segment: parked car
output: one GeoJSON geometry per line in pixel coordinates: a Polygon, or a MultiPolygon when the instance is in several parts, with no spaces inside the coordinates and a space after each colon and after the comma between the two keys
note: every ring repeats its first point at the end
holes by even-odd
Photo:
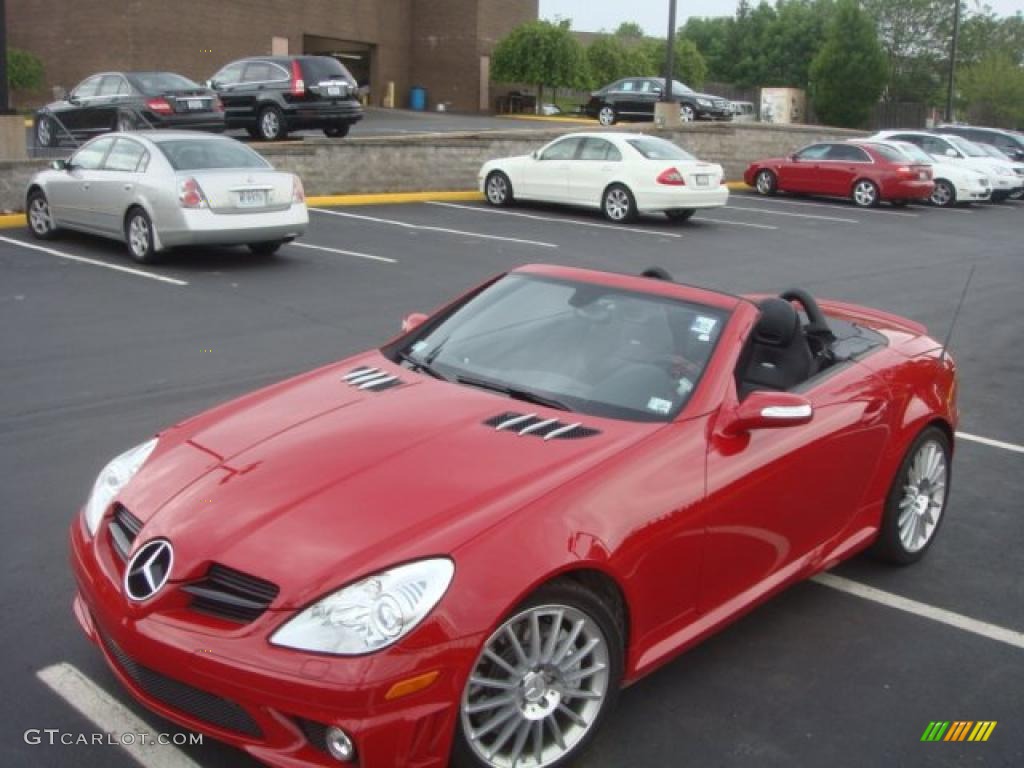
{"type": "Polygon", "coordinates": [[[737,122],[757,122],[757,111],[755,106],[752,102],[746,101],[730,101],[733,113],[733,120],[737,122]]]}
{"type": "MultiPolygon", "coordinates": [[[[664,86],[664,78],[637,77],[621,79],[593,93],[584,110],[587,115],[597,119],[602,125],[609,126],[619,121],[650,121],[654,119],[655,104],[660,100],[664,86]]],[[[679,81],[673,81],[672,92],[673,99],[679,103],[681,119],[685,122],[704,119],[711,120],[731,120],[733,116],[730,101],[720,97],[696,92],[679,81]]]]}
{"type": "Polygon", "coordinates": [[[55,160],[50,169],[35,173],[26,190],[26,206],[29,228],[35,237],[47,240],[67,228],[126,242],[130,256],[141,263],[153,262],[162,251],[179,246],[219,244],[247,244],[253,253],[268,255],[305,232],[308,220],[303,187],[298,175],[276,171],[261,155],[234,139],[196,132],[178,131],[111,133],[88,142],[66,160],[55,160]]]}
{"type": "Polygon", "coordinates": [[[183,128],[216,132],[225,131],[224,106],[213,91],[173,72],[107,72],[90,76],[77,85],[64,99],[50,103],[36,112],[34,123],[36,145],[49,148],[65,141],[76,143],[107,132],[151,128],[183,128]]]}
{"type": "Polygon", "coordinates": [[[224,102],[228,128],[245,128],[252,137],[268,141],[284,139],[291,130],[321,129],[328,137],[345,137],[352,125],[363,118],[363,109],[358,97],[358,84],[349,72],[337,59],[326,56],[270,56],[247,58],[230,63],[217,72],[208,82],[224,102]]]}
{"type": "MultiPolygon", "coordinates": [[[[738,297],[655,278],[533,265],[490,279],[430,317],[409,316],[396,340],[184,420],[109,462],[70,528],[75,617],[129,695],[181,726],[231,743],[269,766],[352,765],[393,768],[568,766],[612,715],[618,692],[776,593],[867,548],[894,564],[912,563],[926,554],[947,514],[957,416],[955,363],[915,321],[860,306],[816,300],[802,290],[771,297],[738,297]]],[[[853,645],[844,652],[852,666],[874,659],[878,648],[853,645]]]]}
{"type": "Polygon", "coordinates": [[[987,201],[991,195],[991,185],[988,174],[974,170],[962,164],[950,161],[942,157],[932,157],[919,147],[908,142],[881,140],[857,140],[851,143],[867,143],[877,148],[881,152],[895,152],[893,159],[898,161],[902,159],[914,163],[931,165],[934,187],[930,200],[932,204],[938,207],[947,207],[964,203],[987,201]]]}
{"type": "Polygon", "coordinates": [[[900,155],[894,159],[892,151],[883,151],[870,144],[855,144],[847,142],[824,142],[809,145],[786,157],[760,160],[750,164],[744,175],[745,182],[763,195],[772,195],[779,191],[842,197],[848,197],[859,207],[873,207],[886,200],[897,206],[911,201],[924,201],[929,199],[934,189],[931,165],[921,162],[909,162],[900,155]]]}
{"type": "Polygon", "coordinates": [[[517,200],[531,200],[598,208],[613,222],[627,221],[642,212],[663,212],[669,219],[681,221],[691,218],[698,209],[720,207],[727,203],[729,191],[723,183],[723,168],[719,165],[702,162],[671,142],[660,138],[639,134],[584,132],[562,136],[530,154],[487,161],[478,173],[478,186],[492,205],[505,206],[517,200]]]}
{"type": "Polygon", "coordinates": [[[942,134],[957,135],[975,143],[983,143],[992,145],[1003,151],[1011,160],[1024,161],[1024,136],[1015,132],[998,129],[966,125],[958,125],[948,124],[935,127],[934,132],[942,134]]]}
{"type": "MultiPolygon", "coordinates": [[[[1009,160],[1017,164],[1008,154],[1001,149],[993,145],[979,142],[973,142],[975,146],[979,147],[990,156],[1004,161],[1009,160]]],[[[1010,193],[1009,198],[1017,200],[1024,198],[1024,186],[1019,189],[1010,193]]]]}
{"type": "Polygon", "coordinates": [[[1003,201],[1024,187],[1024,164],[1018,170],[1014,164],[993,158],[967,140],[955,135],[942,135],[921,131],[890,130],[877,133],[872,138],[903,141],[917,145],[932,157],[960,163],[974,169],[988,174],[992,187],[991,201],[999,203],[1003,201]]]}

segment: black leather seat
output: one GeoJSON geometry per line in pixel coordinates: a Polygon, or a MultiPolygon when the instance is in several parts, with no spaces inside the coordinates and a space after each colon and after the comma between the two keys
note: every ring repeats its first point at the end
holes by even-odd
{"type": "Polygon", "coordinates": [[[791,303],[780,298],[768,298],[760,302],[761,315],[753,332],[752,340],[739,367],[738,386],[741,399],[752,391],[765,389],[782,391],[789,390],[811,377],[816,364],[801,325],[799,315],[791,303]]]}

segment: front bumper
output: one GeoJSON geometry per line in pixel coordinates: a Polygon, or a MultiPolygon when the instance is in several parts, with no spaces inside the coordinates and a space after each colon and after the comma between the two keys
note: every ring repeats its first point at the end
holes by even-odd
{"type": "Polygon", "coordinates": [[[291,204],[286,210],[251,213],[216,213],[207,208],[181,211],[181,216],[170,222],[156,221],[156,227],[160,248],[195,245],[225,245],[244,244],[294,239],[304,234],[308,225],[308,212],[305,204],[291,204]]]}
{"type": "Polygon", "coordinates": [[[442,768],[447,762],[462,683],[474,658],[462,642],[439,643],[410,652],[393,649],[368,656],[341,658],[274,647],[265,639],[284,617],[271,610],[249,625],[224,628],[190,611],[167,609],[163,595],[148,601],[159,605],[129,603],[119,588],[124,567],[110,545],[105,520],[94,539],[87,532],[79,515],[71,525],[71,562],[78,589],[73,612],[89,638],[97,644],[115,675],[134,697],[155,712],[180,725],[227,742],[269,765],[285,768],[345,765],[330,757],[321,744],[325,725],[338,725],[353,739],[359,768],[442,768]],[[437,669],[441,674],[429,688],[390,702],[384,695],[394,683],[437,669]]]}
{"type": "Polygon", "coordinates": [[[729,196],[729,188],[722,183],[717,187],[712,187],[705,190],[693,187],[665,187],[665,190],[634,190],[638,209],[642,211],[662,211],[674,209],[701,209],[721,207],[727,204],[729,196]]]}
{"type": "Polygon", "coordinates": [[[721,121],[730,121],[734,118],[734,114],[730,108],[705,107],[698,104],[696,107],[696,115],[698,119],[721,121]]]}

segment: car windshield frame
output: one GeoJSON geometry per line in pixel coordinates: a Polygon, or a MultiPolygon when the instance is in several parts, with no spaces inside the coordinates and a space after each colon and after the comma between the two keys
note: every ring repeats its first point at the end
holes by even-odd
{"type": "Polygon", "coordinates": [[[652,136],[625,138],[626,143],[646,160],[669,161],[699,162],[697,158],[682,148],[668,140],[652,136]],[[665,147],[665,153],[654,153],[653,148],[665,147]],[[641,147],[648,147],[647,150],[641,147]]]}
{"type": "Polygon", "coordinates": [[[638,423],[670,423],[684,410],[700,387],[719,350],[719,345],[733,311],[703,303],[594,282],[513,271],[491,281],[380,350],[391,361],[453,384],[506,393],[512,399],[552,405],[580,415],[638,423]],[[641,385],[622,388],[631,402],[594,396],[594,390],[616,376],[628,383],[630,375],[656,377],[654,362],[640,361],[641,351],[654,351],[657,341],[652,333],[649,345],[633,339],[613,351],[635,351],[638,357],[616,365],[609,333],[618,333],[617,341],[642,327],[659,331],[662,343],[670,339],[671,351],[664,362],[681,360],[692,367],[666,369],[661,383],[674,385],[673,394],[641,385]],[[546,350],[541,342],[555,338],[560,331],[567,334],[565,349],[577,350],[578,380],[556,369],[558,365],[531,370],[527,376],[507,361],[519,356],[525,364],[542,365],[544,352],[561,364],[567,360],[556,340],[546,350]],[[678,352],[679,332],[684,336],[688,352],[695,344],[702,355],[696,361],[678,352]],[[487,314],[517,318],[513,324],[487,326],[487,314]],[[510,366],[503,370],[475,364],[489,355],[510,366]],[[544,296],[567,296],[565,304],[551,302],[552,314],[545,314],[544,296]],[[526,305],[536,316],[525,319],[506,310],[526,305]],[[589,352],[571,337],[581,331],[588,342],[595,342],[589,352]],[[588,379],[595,368],[610,368],[603,378],[588,379]]]}
{"type": "Polygon", "coordinates": [[[209,170],[274,170],[267,160],[245,145],[231,138],[174,138],[154,142],[174,171],[179,172],[197,172],[209,170]],[[183,165],[180,154],[187,146],[205,149],[207,148],[228,147],[238,152],[237,157],[245,157],[252,160],[252,164],[240,164],[236,163],[204,165],[183,165]]]}

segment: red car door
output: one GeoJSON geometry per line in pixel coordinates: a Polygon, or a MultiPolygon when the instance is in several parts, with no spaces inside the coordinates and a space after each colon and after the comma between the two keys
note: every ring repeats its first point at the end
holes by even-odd
{"type": "Polygon", "coordinates": [[[872,159],[862,148],[852,144],[837,143],[831,145],[827,154],[819,167],[819,178],[822,194],[845,197],[850,194],[855,181],[865,175],[873,176],[872,159]]]}
{"type": "Polygon", "coordinates": [[[830,144],[815,144],[804,148],[794,154],[779,167],[778,189],[784,191],[820,193],[818,175],[821,162],[828,153],[830,144]]]}
{"type": "Polygon", "coordinates": [[[754,431],[734,437],[715,436],[710,442],[707,463],[708,534],[700,610],[710,610],[745,592],[773,586],[815,559],[829,542],[842,534],[866,500],[862,498],[873,476],[888,434],[888,389],[874,373],[856,362],[837,365],[791,391],[807,396],[815,410],[812,420],[804,425],[754,431]]]}

